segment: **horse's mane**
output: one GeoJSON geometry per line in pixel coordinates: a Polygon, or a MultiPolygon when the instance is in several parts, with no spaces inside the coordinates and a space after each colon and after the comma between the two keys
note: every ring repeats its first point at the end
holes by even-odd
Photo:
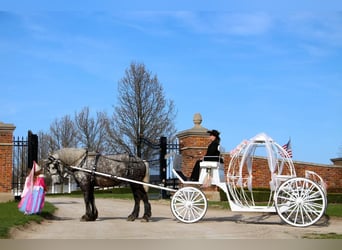
{"type": "Polygon", "coordinates": [[[61,160],[65,163],[71,165],[75,164],[76,161],[82,158],[82,156],[84,156],[86,152],[86,149],[80,148],[64,148],[55,152],[55,158],[59,158],[61,160]]]}

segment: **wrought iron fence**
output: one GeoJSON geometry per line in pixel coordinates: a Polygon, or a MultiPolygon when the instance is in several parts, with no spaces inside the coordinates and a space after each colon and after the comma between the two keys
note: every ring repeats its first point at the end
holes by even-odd
{"type": "Polygon", "coordinates": [[[13,154],[12,169],[12,188],[15,199],[20,199],[20,196],[24,188],[25,181],[26,177],[31,169],[33,164],[33,161],[37,161],[38,143],[38,137],[30,131],[28,131],[28,138],[20,137],[16,137],[18,138],[13,137],[13,146],[12,150],[13,154]]]}
{"type": "Polygon", "coordinates": [[[25,182],[25,179],[28,173],[28,161],[27,163],[28,155],[28,141],[26,138],[22,137],[16,137],[18,138],[13,138],[13,147],[12,152],[13,150],[12,182],[12,186],[13,194],[16,199],[20,199],[20,196],[23,190],[25,182]]]}

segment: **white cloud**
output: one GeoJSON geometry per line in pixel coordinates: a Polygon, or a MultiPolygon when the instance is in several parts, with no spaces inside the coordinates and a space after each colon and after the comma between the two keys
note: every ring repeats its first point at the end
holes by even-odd
{"type": "Polygon", "coordinates": [[[243,36],[256,35],[263,34],[269,31],[272,26],[272,20],[271,16],[264,13],[242,13],[220,12],[183,12],[175,14],[175,18],[180,20],[191,30],[198,33],[218,34],[233,35],[239,35],[243,36]]]}
{"type": "Polygon", "coordinates": [[[286,26],[288,32],[295,35],[303,40],[309,41],[313,41],[322,45],[338,47],[342,46],[342,12],[318,12],[312,13],[304,12],[300,12],[288,17],[284,22],[284,26],[286,26]]]}

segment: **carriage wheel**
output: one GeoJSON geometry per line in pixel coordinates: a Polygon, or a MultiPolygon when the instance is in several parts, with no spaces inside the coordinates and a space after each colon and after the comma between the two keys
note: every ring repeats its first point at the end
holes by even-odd
{"type": "Polygon", "coordinates": [[[304,178],[291,178],[280,185],[276,192],[274,202],[275,200],[275,204],[276,210],[281,219],[292,226],[303,227],[309,226],[317,222],[323,215],[325,211],[326,205],[326,199],[325,194],[319,185],[311,180],[304,178]]]}
{"type": "Polygon", "coordinates": [[[179,220],[185,223],[193,223],[198,221],[203,218],[206,213],[207,209],[207,200],[203,192],[196,188],[192,187],[185,187],[178,190],[173,196],[171,202],[171,209],[174,216],[179,220]]]}

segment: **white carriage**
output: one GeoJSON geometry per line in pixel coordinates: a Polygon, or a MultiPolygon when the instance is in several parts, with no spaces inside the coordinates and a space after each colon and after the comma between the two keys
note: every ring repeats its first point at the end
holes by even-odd
{"type": "Polygon", "coordinates": [[[321,177],[312,171],[305,171],[305,177],[297,177],[292,160],[284,149],[271,138],[265,134],[261,133],[252,138],[241,142],[231,154],[231,159],[226,176],[224,170],[223,158],[219,157],[214,161],[205,159],[200,164],[200,173],[199,180],[195,182],[184,180],[174,167],[172,171],[185,186],[177,190],[140,181],[130,179],[79,167],[71,166],[73,169],[124,181],[140,184],[168,191],[173,193],[171,200],[171,210],[174,216],[180,221],[186,223],[193,223],[199,221],[205,216],[208,205],[207,198],[200,188],[203,186],[218,186],[226,195],[231,211],[248,212],[276,212],[284,222],[297,227],[304,227],[309,226],[315,223],[324,215],[327,204],[325,183],[321,177]],[[260,150],[262,156],[267,159],[267,169],[270,177],[269,186],[270,193],[267,204],[260,204],[254,199],[253,184],[254,179],[253,174],[253,163],[259,156],[260,150]]]}
{"type": "Polygon", "coordinates": [[[205,216],[207,209],[207,199],[205,195],[200,189],[202,185],[214,185],[225,191],[231,211],[248,212],[276,212],[284,222],[297,227],[304,227],[309,226],[315,223],[324,215],[327,204],[325,185],[321,177],[312,171],[306,171],[305,177],[297,177],[293,163],[287,152],[268,135],[261,133],[250,139],[244,141],[236,147],[232,154],[227,173],[225,176],[223,163],[220,161],[207,161],[204,159],[200,164],[201,169],[200,174],[199,181],[196,182],[184,180],[174,168],[172,171],[185,186],[175,192],[171,200],[171,209],[174,216],[179,220],[185,223],[193,223],[199,221],[205,216]],[[253,161],[256,161],[259,155],[264,156],[267,160],[270,179],[269,183],[270,187],[270,192],[267,204],[261,204],[255,201],[254,197],[253,184],[254,179],[253,172],[253,161]],[[199,188],[193,186],[199,185],[199,188]]]}

